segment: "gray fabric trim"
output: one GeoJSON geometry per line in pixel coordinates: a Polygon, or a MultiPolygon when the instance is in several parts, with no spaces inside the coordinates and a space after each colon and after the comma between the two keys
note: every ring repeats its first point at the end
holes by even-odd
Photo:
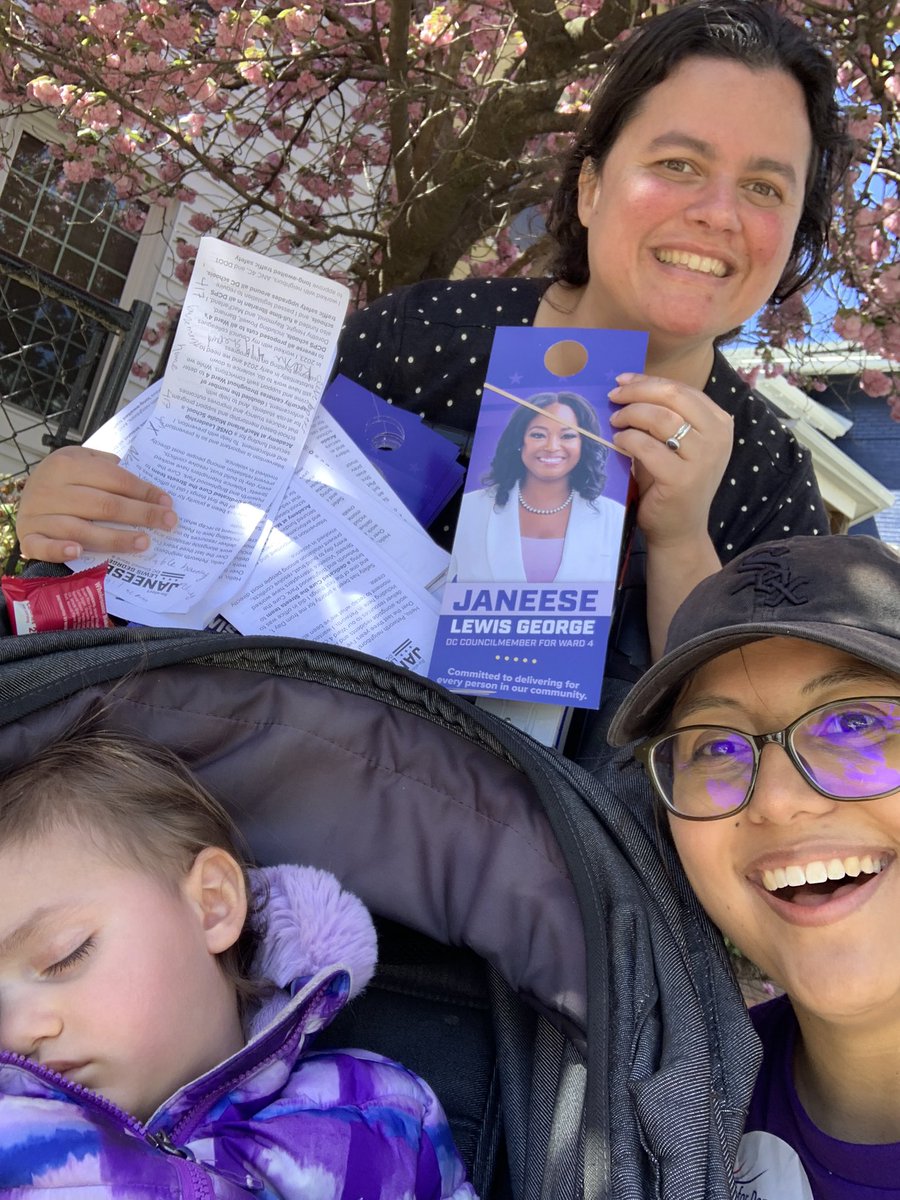
{"type": "MultiPolygon", "coordinates": [[[[155,739],[179,753],[235,816],[260,863],[301,862],[332,871],[375,912],[449,944],[468,945],[498,968],[513,989],[551,1011],[582,1046],[586,1017],[584,950],[579,908],[562,856],[532,787],[519,771],[444,730],[376,701],[317,684],[232,669],[177,665],[141,674],[118,689],[104,723],[155,739]]],[[[54,737],[106,692],[97,686],[0,733],[0,756],[7,761],[54,737]]]]}

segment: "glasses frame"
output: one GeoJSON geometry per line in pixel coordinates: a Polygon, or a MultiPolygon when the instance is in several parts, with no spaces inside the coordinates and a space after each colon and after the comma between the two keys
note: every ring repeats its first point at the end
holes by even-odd
{"type": "Polygon", "coordinates": [[[753,734],[727,726],[712,724],[695,724],[672,729],[641,742],[633,751],[635,757],[647,771],[656,792],[667,812],[685,821],[712,821],[730,818],[744,810],[752,799],[758,775],[762,749],[769,744],[780,746],[803,779],[818,793],[828,799],[850,803],[877,799],[900,791],[896,786],[871,795],[846,797],[830,792],[815,781],[803,766],[792,740],[795,730],[809,718],[818,712],[833,708],[837,705],[876,701],[900,704],[900,696],[861,696],[843,698],[816,706],[801,715],[782,729],[762,734],[753,734]],[[706,816],[686,814],[676,809],[668,799],[660,782],[653,760],[653,752],[658,745],[677,734],[697,730],[710,730],[738,734],[750,744],[753,752],[753,766],[745,798],[740,805],[723,813],[717,813],[706,816]]]}

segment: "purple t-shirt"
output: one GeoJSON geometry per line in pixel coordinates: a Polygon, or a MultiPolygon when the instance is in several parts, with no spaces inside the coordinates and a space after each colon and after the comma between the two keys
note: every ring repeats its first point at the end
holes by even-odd
{"type": "Polygon", "coordinates": [[[793,1082],[792,1062],[797,1029],[796,1017],[786,996],[751,1008],[751,1018],[764,1046],[764,1061],[756,1083],[735,1169],[739,1200],[900,1200],[900,1143],[880,1145],[860,1145],[839,1141],[818,1130],[802,1107],[793,1082]]]}

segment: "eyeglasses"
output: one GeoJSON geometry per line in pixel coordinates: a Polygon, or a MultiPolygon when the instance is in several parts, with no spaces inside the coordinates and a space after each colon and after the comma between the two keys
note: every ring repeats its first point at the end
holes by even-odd
{"type": "Polygon", "coordinates": [[[900,790],[900,698],[866,697],[846,699],[820,706],[804,714],[780,731],[755,735],[721,726],[691,725],[647,740],[635,750],[635,756],[644,764],[665,807],[675,815],[690,820],[714,820],[732,816],[750,803],[758,773],[761,751],[769,743],[781,746],[804,779],[820,794],[832,799],[849,801],[873,799],[900,790]]]}

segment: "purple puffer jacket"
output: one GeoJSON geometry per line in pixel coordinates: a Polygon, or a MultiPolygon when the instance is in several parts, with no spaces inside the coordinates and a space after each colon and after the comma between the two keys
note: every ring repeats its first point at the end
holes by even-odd
{"type": "Polygon", "coordinates": [[[144,1125],[102,1097],[14,1054],[0,1053],[0,1193],[5,1198],[103,1200],[412,1200],[475,1200],[438,1099],[423,1081],[396,1063],[362,1051],[310,1052],[309,1041],[370,978],[375,964],[375,935],[367,910],[329,874],[309,868],[279,867],[256,872],[255,887],[268,888],[264,939],[255,972],[284,988],[252,1016],[244,1049],[178,1091],[144,1125]]]}

